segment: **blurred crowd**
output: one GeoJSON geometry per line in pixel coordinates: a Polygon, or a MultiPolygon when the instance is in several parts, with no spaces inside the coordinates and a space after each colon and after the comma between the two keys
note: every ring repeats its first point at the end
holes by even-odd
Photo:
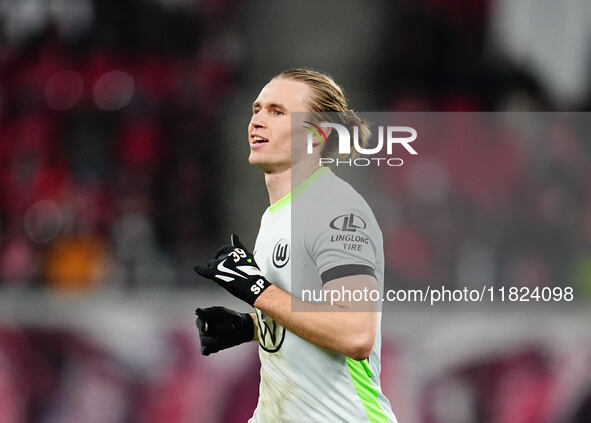
{"type": "Polygon", "coordinates": [[[18,329],[0,329],[0,419],[7,423],[33,422],[44,423],[177,423],[246,422],[255,408],[258,391],[258,362],[254,343],[232,358],[233,366],[216,366],[206,362],[206,358],[201,356],[192,331],[171,329],[150,339],[150,357],[146,360],[146,354],[136,351],[133,357],[124,357],[78,333],[64,329],[44,330],[22,328],[18,329]]]}
{"type": "MultiPolygon", "coordinates": [[[[209,254],[226,232],[219,204],[224,189],[212,182],[223,166],[216,150],[228,97],[235,92],[246,63],[244,41],[236,26],[236,0],[0,0],[0,287],[5,291],[45,287],[73,293],[112,288],[124,290],[185,286],[194,279],[191,269],[198,258],[209,254]]],[[[591,297],[591,127],[585,113],[563,113],[530,70],[513,63],[491,47],[487,34],[491,0],[399,1],[389,20],[389,49],[367,74],[374,76],[376,110],[431,113],[405,116],[423,128],[419,160],[405,156],[405,167],[379,169],[381,203],[388,217],[383,223],[388,288],[482,284],[575,287],[576,298],[591,297]],[[513,114],[476,114],[483,111],[513,114]]],[[[150,340],[124,356],[87,335],[65,327],[48,329],[3,324],[0,328],[0,420],[4,422],[240,422],[250,417],[257,397],[258,375],[256,344],[206,359],[199,354],[196,333],[174,328],[144,336],[150,340]]],[[[414,345],[403,337],[384,336],[383,385],[404,416],[406,395],[417,398],[415,422],[504,423],[590,422],[591,410],[589,370],[571,357],[589,364],[590,351],[555,342],[552,349],[532,344],[520,333],[511,352],[496,346],[421,383],[404,373],[414,365],[419,373],[440,359],[440,351],[427,359],[411,348],[429,344],[418,330],[414,345]],[[412,358],[404,362],[405,347],[412,358]]],[[[591,93],[583,103],[571,105],[571,110],[589,110],[591,93]]],[[[385,331],[399,315],[384,313],[385,331]]],[[[455,334],[450,324],[442,339],[455,334]]],[[[141,335],[155,328],[146,322],[141,335]]],[[[103,341],[116,336],[103,332],[103,341]]]]}
{"type": "Polygon", "coordinates": [[[226,1],[203,1],[197,8],[188,2],[126,1],[45,1],[1,2],[0,16],[0,146],[0,284],[27,287],[47,284],[58,289],[83,290],[108,282],[108,286],[131,288],[184,284],[188,277],[177,269],[191,269],[199,247],[207,245],[218,231],[219,215],[215,207],[218,191],[210,179],[216,165],[215,149],[220,112],[240,58],[237,49],[226,1]]]}
{"type": "MultiPolygon", "coordinates": [[[[244,423],[252,416],[258,398],[259,368],[256,344],[244,345],[207,357],[201,355],[193,331],[173,327],[161,331],[148,326],[134,348],[113,348],[105,339],[120,336],[120,331],[93,338],[72,329],[0,328],[0,416],[3,422],[70,423],[244,423]]],[[[467,348],[460,352],[449,345],[458,330],[442,313],[440,330],[448,341],[444,342],[453,351],[444,351],[424,339],[425,334],[420,331],[409,337],[387,331],[382,348],[382,386],[393,405],[399,421],[434,423],[587,423],[591,417],[590,347],[588,341],[557,343],[548,334],[536,338],[518,329],[514,334],[521,340],[508,345],[493,342],[490,349],[467,348]],[[442,365],[441,355],[456,358],[442,365]]],[[[384,319],[400,318],[392,313],[384,313],[384,319]]],[[[526,316],[524,320],[535,321],[535,316],[526,316]]]]}
{"type": "MultiPolygon", "coordinates": [[[[216,149],[225,98],[235,89],[245,53],[228,1],[201,1],[197,7],[190,1],[42,1],[2,2],[3,36],[0,49],[0,285],[24,287],[46,285],[65,290],[86,290],[97,286],[133,289],[145,287],[182,286],[192,281],[191,266],[224,236],[219,187],[210,180],[221,169],[216,149]]],[[[581,295],[591,295],[591,149],[583,116],[559,120],[556,106],[530,70],[514,65],[491,47],[487,37],[489,1],[401,2],[393,17],[391,49],[375,67],[376,104],[384,110],[403,112],[448,112],[505,111],[516,113],[541,110],[549,115],[520,115],[531,126],[554,122],[546,131],[506,134],[489,133],[470,113],[459,114],[461,122],[449,122],[448,145],[422,133],[420,159],[400,168],[384,170],[382,190],[397,214],[397,222],[384,224],[390,287],[402,287],[441,283],[463,285],[487,282],[527,285],[574,285],[581,295]]]]}
{"type": "Polygon", "coordinates": [[[562,422],[581,423],[589,421],[591,417],[591,385],[587,377],[573,378],[573,360],[566,354],[538,345],[524,343],[502,354],[492,355],[450,369],[443,374],[430,380],[421,395],[423,407],[421,411],[421,421],[427,423],[437,423],[454,422],[458,423],[481,422],[510,423],[562,422]]]}
{"type": "Polygon", "coordinates": [[[591,295],[591,152],[587,143],[591,128],[584,114],[519,113],[511,114],[485,114],[481,113],[406,115],[402,112],[399,117],[421,131],[420,159],[407,158],[408,164],[400,168],[383,168],[381,174],[382,189],[391,200],[388,205],[394,213],[393,222],[385,235],[385,250],[391,274],[388,280],[392,287],[417,287],[442,284],[459,288],[497,285],[535,287],[571,286],[580,300],[591,295]]]}
{"type": "MultiPolygon", "coordinates": [[[[591,297],[591,128],[588,122],[589,109],[584,102],[570,104],[571,110],[560,110],[531,70],[513,63],[490,43],[488,16],[492,3],[488,1],[420,2],[403,2],[392,26],[393,53],[384,57],[382,102],[384,109],[400,113],[402,121],[414,123],[421,131],[419,159],[405,156],[406,164],[400,168],[382,168],[382,188],[390,202],[394,223],[385,234],[388,280],[392,287],[413,287],[431,285],[481,286],[485,284],[529,286],[573,286],[578,298],[591,297]],[[413,115],[409,112],[432,112],[413,115]]],[[[580,97],[591,99],[591,93],[580,97]]]]}

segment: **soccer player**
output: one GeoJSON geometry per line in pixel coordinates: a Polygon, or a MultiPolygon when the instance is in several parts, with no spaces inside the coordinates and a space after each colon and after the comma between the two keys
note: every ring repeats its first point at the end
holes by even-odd
{"type": "Polygon", "coordinates": [[[308,112],[311,120],[325,112],[338,112],[342,124],[350,128],[357,126],[363,143],[369,136],[367,125],[348,106],[342,90],[331,77],[309,69],[296,69],[283,72],[273,78],[261,91],[252,106],[252,117],[248,127],[250,150],[249,162],[264,172],[270,205],[263,215],[253,254],[233,234],[230,244],[222,247],[208,264],[194,267],[197,273],[214,281],[238,298],[255,307],[255,313],[240,313],[220,306],[196,310],[202,354],[207,355],[249,341],[258,340],[261,365],[261,380],[258,404],[249,423],[310,422],[396,422],[391,406],[380,387],[381,314],[376,301],[357,302],[345,296],[334,301],[315,303],[301,301],[303,289],[314,289],[324,292],[383,290],[384,264],[382,235],[374,216],[364,199],[348,184],[320,164],[320,158],[336,155],[336,131],[325,131],[326,141],[315,137],[312,154],[305,154],[304,144],[292,146],[291,115],[296,112],[308,112]],[[297,216],[291,213],[296,201],[313,206],[298,207],[297,216]],[[292,224],[298,224],[297,233],[292,233],[292,224]]]}

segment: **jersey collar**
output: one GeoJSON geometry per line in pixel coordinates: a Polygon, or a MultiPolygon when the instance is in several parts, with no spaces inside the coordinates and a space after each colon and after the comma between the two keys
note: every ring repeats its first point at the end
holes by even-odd
{"type": "Polygon", "coordinates": [[[331,172],[330,168],[322,166],[315,171],[309,176],[301,183],[290,192],[269,207],[269,212],[273,213],[283,208],[291,203],[292,195],[294,199],[303,192],[310,186],[319,178],[324,175],[331,172]]]}

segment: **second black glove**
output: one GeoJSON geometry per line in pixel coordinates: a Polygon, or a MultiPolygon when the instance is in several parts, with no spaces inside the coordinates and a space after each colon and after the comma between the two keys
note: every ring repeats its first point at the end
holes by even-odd
{"type": "Polygon", "coordinates": [[[198,308],[196,311],[197,316],[196,323],[199,333],[201,345],[201,353],[206,356],[213,353],[253,340],[254,336],[254,323],[252,317],[247,313],[241,313],[219,306],[202,309],[198,308]]]}

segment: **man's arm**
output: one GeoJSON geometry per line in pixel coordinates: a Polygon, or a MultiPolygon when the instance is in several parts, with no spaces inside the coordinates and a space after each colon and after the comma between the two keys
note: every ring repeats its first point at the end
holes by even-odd
{"type": "Polygon", "coordinates": [[[259,340],[258,333],[259,332],[257,319],[256,314],[257,313],[249,313],[249,314],[253,321],[254,327],[254,335],[252,341],[257,341],[259,340]]]}
{"type": "MultiPolygon", "coordinates": [[[[342,301],[332,304],[312,304],[302,302],[273,284],[256,299],[254,306],[268,315],[285,328],[311,343],[343,354],[357,360],[368,358],[375,342],[378,321],[377,304],[373,302],[348,302],[342,301]]],[[[377,281],[373,276],[363,275],[354,275],[331,280],[324,285],[324,290],[365,290],[377,289],[377,281]]]]}
{"type": "MultiPolygon", "coordinates": [[[[251,253],[240,242],[236,235],[232,235],[231,244],[220,248],[213,259],[205,266],[195,266],[195,271],[205,277],[212,280],[235,296],[264,312],[288,330],[314,344],[346,355],[358,360],[368,358],[375,342],[378,315],[377,310],[377,303],[337,301],[332,304],[311,304],[302,302],[274,285],[263,276],[251,253]],[[297,307],[298,312],[292,312],[292,307],[297,307]]],[[[360,274],[330,280],[324,286],[324,290],[377,290],[377,280],[372,276],[360,274]]],[[[254,321],[255,331],[248,339],[258,339],[256,319],[251,315],[254,321]]]]}

